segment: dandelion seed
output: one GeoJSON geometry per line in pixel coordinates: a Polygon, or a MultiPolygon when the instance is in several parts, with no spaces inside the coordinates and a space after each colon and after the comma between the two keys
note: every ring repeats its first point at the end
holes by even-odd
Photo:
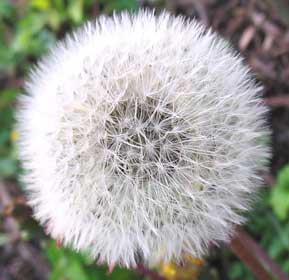
{"type": "Polygon", "coordinates": [[[112,267],[116,264],[132,268],[139,262],[154,265],[161,261],[180,260],[188,254],[196,258],[206,254],[210,244],[229,241],[235,225],[243,223],[242,211],[247,210],[258,186],[262,184],[259,174],[265,167],[268,151],[261,143],[268,134],[264,118],[266,110],[260,99],[260,90],[242,60],[225,41],[196,22],[172,16],[165,12],[158,16],[142,11],[134,15],[123,13],[112,18],[102,17],[94,23],[90,23],[57,45],[32,73],[26,88],[28,94],[21,97],[18,115],[18,130],[20,134],[20,154],[26,173],[23,179],[35,216],[44,226],[49,224],[49,232],[52,237],[78,250],[88,250],[99,263],[105,263],[112,267]]]}

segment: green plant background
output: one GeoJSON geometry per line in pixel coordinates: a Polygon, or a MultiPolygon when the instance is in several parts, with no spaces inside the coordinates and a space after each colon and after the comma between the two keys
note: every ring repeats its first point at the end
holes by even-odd
{"type": "MultiPolygon", "coordinates": [[[[18,174],[21,172],[17,158],[17,148],[15,142],[18,133],[13,128],[14,121],[15,99],[20,92],[23,84],[23,79],[27,74],[31,65],[53,45],[63,34],[87,20],[93,18],[94,0],[42,0],[20,1],[0,0],[0,122],[0,177],[18,179],[18,174]]],[[[271,257],[280,264],[285,271],[289,274],[289,224],[288,220],[289,208],[289,165],[279,171],[276,188],[266,188],[262,190],[259,201],[254,210],[248,216],[248,229],[254,237],[266,250],[271,257]]],[[[50,280],[57,280],[62,279],[69,280],[116,279],[145,279],[128,270],[116,268],[112,275],[106,276],[106,267],[99,267],[85,255],[74,252],[67,248],[57,248],[55,242],[43,236],[43,254],[47,256],[51,269],[50,280]]],[[[223,257],[228,261],[228,273],[231,279],[255,279],[241,262],[225,250],[208,257],[208,264],[200,278],[206,279],[211,270],[219,270],[212,264],[211,259],[223,257]]],[[[124,9],[133,10],[138,9],[138,4],[136,0],[100,0],[101,13],[111,14],[114,10],[119,11],[124,9]]],[[[23,238],[32,239],[40,229],[34,225],[22,225],[23,238]]],[[[6,242],[5,235],[0,233],[0,246],[6,242]]]]}

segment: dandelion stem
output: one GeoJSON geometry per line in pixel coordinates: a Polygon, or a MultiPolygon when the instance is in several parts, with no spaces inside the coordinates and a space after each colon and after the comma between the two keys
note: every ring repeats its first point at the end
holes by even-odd
{"type": "Polygon", "coordinates": [[[274,262],[266,253],[252,238],[245,230],[239,227],[235,236],[232,240],[229,246],[232,252],[247,265],[250,270],[256,275],[257,279],[268,280],[276,279],[285,280],[289,280],[289,278],[282,270],[277,263],[274,262]]]}

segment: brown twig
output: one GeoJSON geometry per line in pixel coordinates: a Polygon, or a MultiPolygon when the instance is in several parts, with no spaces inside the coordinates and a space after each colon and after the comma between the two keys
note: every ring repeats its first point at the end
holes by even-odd
{"type": "Polygon", "coordinates": [[[278,96],[265,98],[264,101],[266,105],[274,107],[289,107],[289,95],[286,95],[282,96],[278,96]]]}
{"type": "Polygon", "coordinates": [[[232,252],[240,258],[250,269],[255,275],[257,279],[264,280],[271,280],[276,279],[285,280],[289,280],[289,278],[275,262],[271,260],[262,248],[251,238],[249,234],[245,232],[242,228],[238,227],[237,232],[235,236],[232,240],[229,246],[232,252]]]}
{"type": "MultiPolygon", "coordinates": [[[[17,220],[11,215],[9,215],[5,217],[3,224],[6,231],[9,235],[11,242],[14,242],[20,239],[20,235],[19,226],[17,220]]],[[[8,185],[1,181],[0,182],[0,208],[1,212],[5,213],[6,212],[13,207],[14,202],[12,197],[8,190],[8,185]]]]}
{"type": "MultiPolygon", "coordinates": [[[[16,205],[17,204],[24,205],[25,201],[24,197],[18,195],[22,192],[20,192],[18,186],[14,182],[6,181],[0,181],[0,209],[3,219],[4,229],[9,237],[9,241],[5,249],[8,257],[14,260],[18,258],[19,263],[17,264],[24,267],[28,264],[33,270],[33,274],[39,279],[47,280],[49,273],[49,267],[47,262],[42,253],[31,244],[27,242],[21,240],[21,233],[19,227],[19,223],[16,217],[13,216],[13,211],[16,205]]],[[[6,277],[10,280],[10,275],[6,277]]],[[[6,279],[3,275],[2,274],[3,279],[6,279]]],[[[13,273],[18,273],[14,271],[13,273]]]]}
{"type": "Polygon", "coordinates": [[[94,17],[98,17],[100,13],[99,1],[97,0],[95,0],[92,7],[92,14],[94,17]]]}

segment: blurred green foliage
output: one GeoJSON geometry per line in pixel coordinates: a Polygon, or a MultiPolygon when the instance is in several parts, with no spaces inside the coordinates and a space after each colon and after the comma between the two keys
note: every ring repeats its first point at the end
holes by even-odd
{"type": "Polygon", "coordinates": [[[17,157],[12,135],[13,115],[14,111],[11,105],[15,99],[18,93],[17,89],[8,88],[1,91],[0,100],[0,129],[1,127],[0,134],[0,177],[9,177],[15,175],[17,171],[17,157]]]}
{"type": "MultiPolygon", "coordinates": [[[[17,139],[17,131],[13,130],[16,99],[17,95],[22,91],[23,80],[32,65],[39,57],[47,52],[52,45],[68,31],[82,24],[85,20],[94,18],[98,12],[108,14],[125,9],[134,10],[138,8],[138,0],[100,0],[97,8],[94,0],[24,0],[20,1],[0,0],[0,177],[17,179],[19,172],[19,165],[17,159],[17,151],[15,143],[17,139]]],[[[266,250],[273,259],[280,263],[284,270],[289,273],[289,261],[288,257],[289,247],[289,224],[288,220],[289,204],[289,165],[280,171],[275,188],[264,188],[261,192],[260,198],[255,208],[248,216],[248,228],[255,238],[266,250]]],[[[115,279],[119,280],[126,279],[140,279],[140,277],[125,269],[116,269],[110,276],[106,276],[106,268],[96,266],[87,256],[72,251],[66,248],[57,248],[54,241],[47,241],[44,249],[51,265],[51,271],[50,280],[67,279],[65,280],[115,279]]],[[[255,279],[242,262],[230,256],[228,271],[230,279],[255,279]]]]}
{"type": "Polygon", "coordinates": [[[137,1],[131,0],[130,1],[126,0],[109,0],[111,1],[103,0],[99,0],[100,4],[104,6],[104,13],[108,14],[112,14],[114,12],[112,11],[129,10],[136,10],[138,7],[137,1]]]}
{"type": "Polygon", "coordinates": [[[110,279],[112,280],[143,279],[132,272],[125,269],[115,268],[111,275],[107,275],[107,267],[97,267],[95,263],[89,256],[82,253],[77,253],[69,249],[65,248],[59,249],[56,245],[54,241],[49,241],[46,247],[46,253],[51,264],[53,268],[50,276],[50,280],[68,279],[71,280],[103,280],[110,279]]]}
{"type": "Polygon", "coordinates": [[[289,204],[289,166],[287,166],[280,170],[280,171],[277,178],[277,184],[273,190],[272,191],[270,203],[272,206],[275,213],[280,220],[284,221],[288,218],[289,204]]]}

